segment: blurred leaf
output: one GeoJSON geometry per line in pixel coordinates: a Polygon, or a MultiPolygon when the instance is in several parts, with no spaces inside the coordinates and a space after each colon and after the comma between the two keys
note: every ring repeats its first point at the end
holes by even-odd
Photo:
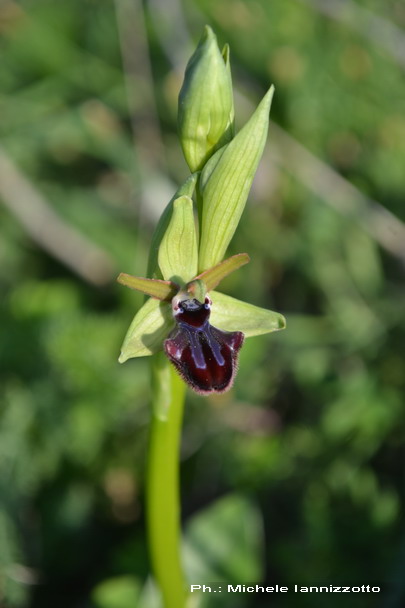
{"type": "Polygon", "coordinates": [[[96,587],[92,593],[92,598],[97,608],[127,608],[137,606],[141,588],[139,581],[135,577],[129,576],[123,576],[105,580],[96,587]]]}
{"type": "Polygon", "coordinates": [[[236,495],[231,495],[219,500],[211,506],[193,517],[186,527],[184,545],[184,561],[190,583],[200,584],[204,582],[234,582],[241,583],[261,580],[262,572],[261,557],[263,534],[260,514],[252,504],[246,499],[236,495]]]}

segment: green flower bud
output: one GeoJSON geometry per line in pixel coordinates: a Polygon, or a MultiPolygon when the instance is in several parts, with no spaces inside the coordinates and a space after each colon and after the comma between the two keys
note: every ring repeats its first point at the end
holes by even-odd
{"type": "Polygon", "coordinates": [[[184,80],[179,97],[178,124],[181,144],[185,158],[192,172],[200,170],[216,150],[230,141],[233,135],[233,122],[234,118],[232,84],[229,63],[229,48],[225,47],[223,56],[219,50],[215,36],[210,27],[206,26],[204,33],[198,46],[187,66],[184,80]]]}
{"type": "Polygon", "coordinates": [[[160,269],[165,280],[170,280],[182,284],[186,283],[196,276],[198,265],[198,253],[197,238],[193,210],[193,203],[190,197],[185,195],[176,199],[173,204],[173,209],[171,219],[166,231],[161,241],[158,256],[158,261],[160,269]]]}
{"type": "Polygon", "coordinates": [[[185,195],[191,198],[193,195],[198,176],[198,174],[196,173],[187,178],[187,180],[180,186],[167,205],[162,214],[153,235],[148,262],[148,269],[147,276],[153,278],[158,278],[162,276],[158,264],[158,255],[161,242],[171,221],[174,201],[181,196],[185,195]]]}
{"type": "Polygon", "coordinates": [[[275,87],[271,87],[247,123],[228,145],[218,151],[208,162],[201,173],[200,182],[200,192],[202,196],[202,219],[199,261],[199,270],[203,271],[218,264],[222,259],[237,227],[247,199],[255,173],[263,151],[267,136],[270,107],[275,87]]]}

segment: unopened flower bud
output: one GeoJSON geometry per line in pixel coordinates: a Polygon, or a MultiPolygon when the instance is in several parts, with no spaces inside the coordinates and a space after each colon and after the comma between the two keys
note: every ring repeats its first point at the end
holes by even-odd
{"type": "Polygon", "coordinates": [[[187,66],[184,80],[179,97],[178,120],[180,139],[185,158],[192,172],[200,170],[216,150],[230,141],[233,135],[233,124],[234,116],[232,87],[227,48],[224,57],[219,50],[216,38],[210,27],[206,26],[204,33],[196,50],[192,56],[187,66]]]}

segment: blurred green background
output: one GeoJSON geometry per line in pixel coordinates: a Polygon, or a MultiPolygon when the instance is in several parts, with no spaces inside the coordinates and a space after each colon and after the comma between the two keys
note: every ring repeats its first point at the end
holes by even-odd
{"type": "MultiPolygon", "coordinates": [[[[268,584],[388,584],[386,597],[346,596],[345,606],[401,608],[405,600],[404,310],[405,70],[405,6],[402,0],[178,0],[68,0],[0,1],[0,316],[0,606],[10,608],[153,608],[158,605],[150,582],[144,523],[144,489],[150,394],[147,359],[117,364],[120,343],[142,298],[114,283],[119,271],[144,275],[151,234],[159,214],[187,172],[176,134],[177,97],[186,63],[206,23],[213,27],[221,44],[230,43],[238,127],[243,124],[271,82],[276,86],[268,145],[230,253],[249,251],[252,263],[224,282],[224,292],[281,312],[287,317],[287,331],[249,340],[242,349],[239,373],[232,393],[207,399],[188,394],[183,436],[181,471],[186,565],[190,582],[225,581],[233,584],[264,581],[268,584]]],[[[203,598],[204,607],[342,606],[341,595],[223,596],[203,598]]]]}

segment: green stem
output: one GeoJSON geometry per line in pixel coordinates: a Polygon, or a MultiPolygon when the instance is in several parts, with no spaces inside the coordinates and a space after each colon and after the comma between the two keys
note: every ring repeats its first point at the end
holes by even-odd
{"type": "Polygon", "coordinates": [[[162,593],[165,608],[184,608],[186,599],[186,584],[182,570],[180,554],[180,532],[179,475],[179,448],[181,433],[183,409],[185,397],[185,385],[165,357],[155,356],[152,361],[153,407],[151,426],[147,486],[147,512],[149,548],[154,575],[162,593]]]}

